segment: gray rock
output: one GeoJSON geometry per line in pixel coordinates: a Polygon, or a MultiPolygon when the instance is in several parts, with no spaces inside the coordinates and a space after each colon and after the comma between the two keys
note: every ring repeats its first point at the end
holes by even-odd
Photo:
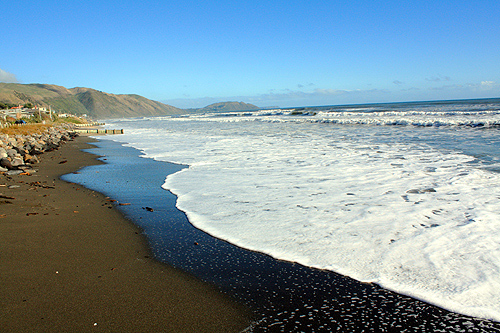
{"type": "Polygon", "coordinates": [[[24,165],[24,161],[22,157],[16,157],[12,158],[11,166],[12,164],[12,166],[17,167],[23,165],[24,165]]]}
{"type": "Polygon", "coordinates": [[[36,172],[36,170],[32,168],[30,167],[32,166],[22,165],[24,166],[19,166],[19,169],[27,173],[30,173],[31,174],[36,172]]]}
{"type": "Polygon", "coordinates": [[[12,165],[11,161],[7,158],[3,158],[1,159],[0,160],[0,166],[9,170],[18,169],[12,165]]]}
{"type": "Polygon", "coordinates": [[[7,149],[8,158],[9,157],[13,157],[17,155],[18,154],[17,150],[10,148],[11,149],[7,149]]]}
{"type": "Polygon", "coordinates": [[[406,193],[413,194],[433,193],[437,191],[433,188],[428,188],[424,189],[411,189],[407,191],[406,192],[406,193]]]}
{"type": "Polygon", "coordinates": [[[10,176],[13,175],[18,175],[24,172],[23,170],[10,170],[5,173],[10,176]]]}
{"type": "Polygon", "coordinates": [[[24,157],[25,164],[26,163],[34,164],[39,163],[39,160],[36,156],[27,154],[24,157]]]}

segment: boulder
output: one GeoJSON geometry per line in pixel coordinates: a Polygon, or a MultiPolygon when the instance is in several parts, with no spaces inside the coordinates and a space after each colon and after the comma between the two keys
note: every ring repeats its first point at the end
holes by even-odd
{"type": "Polygon", "coordinates": [[[14,157],[13,159],[12,157],[11,165],[15,167],[20,167],[18,166],[24,165],[24,161],[22,157],[14,157]]]}
{"type": "Polygon", "coordinates": [[[23,170],[10,170],[5,173],[10,176],[14,175],[18,175],[24,172],[23,170]]]}
{"type": "Polygon", "coordinates": [[[17,156],[15,155],[19,155],[18,154],[17,150],[10,148],[11,149],[7,149],[7,151],[8,157],[12,157],[10,158],[17,156]]]}
{"type": "Polygon", "coordinates": [[[0,161],[0,167],[1,167],[5,168],[9,170],[13,170],[17,169],[16,167],[12,165],[12,163],[9,158],[1,158],[0,161]]]}
{"type": "Polygon", "coordinates": [[[34,164],[39,163],[39,159],[35,156],[34,155],[26,154],[24,157],[24,159],[25,163],[34,164]]]}

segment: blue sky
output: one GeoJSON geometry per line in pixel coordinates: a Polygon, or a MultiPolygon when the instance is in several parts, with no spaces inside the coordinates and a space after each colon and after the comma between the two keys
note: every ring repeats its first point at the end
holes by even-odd
{"type": "Polygon", "coordinates": [[[479,0],[475,1],[413,1],[355,1],[263,1],[259,0],[245,1],[146,1],[62,1],[47,0],[43,1],[9,1],[2,6],[3,25],[1,29],[0,82],[47,83],[68,87],[88,87],[115,94],[137,94],[179,107],[200,107],[215,102],[233,100],[264,106],[296,106],[495,97],[500,97],[500,1],[479,0]]]}

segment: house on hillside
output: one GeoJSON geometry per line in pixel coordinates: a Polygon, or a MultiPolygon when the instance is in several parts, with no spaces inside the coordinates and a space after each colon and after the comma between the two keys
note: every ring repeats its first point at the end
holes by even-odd
{"type": "Polygon", "coordinates": [[[0,110],[0,119],[7,120],[7,118],[16,119],[18,120],[25,117],[28,118],[32,116],[38,115],[39,117],[43,119],[42,114],[49,115],[52,120],[52,110],[45,107],[35,106],[32,108],[26,108],[21,105],[14,107],[9,108],[11,109],[0,110]]]}
{"type": "Polygon", "coordinates": [[[0,118],[4,119],[2,120],[7,120],[7,118],[19,119],[23,117],[21,110],[17,109],[9,109],[5,110],[1,110],[0,113],[0,118]]]}

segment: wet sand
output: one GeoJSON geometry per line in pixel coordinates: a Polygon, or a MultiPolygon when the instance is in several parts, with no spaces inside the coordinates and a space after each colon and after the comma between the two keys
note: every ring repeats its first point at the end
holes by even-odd
{"type": "Polygon", "coordinates": [[[119,332],[239,332],[249,325],[251,313],[246,308],[230,299],[210,285],[201,282],[188,274],[153,260],[141,231],[113,207],[113,203],[103,195],[78,185],[61,181],[58,176],[75,171],[85,166],[99,163],[92,154],[80,150],[93,147],[85,143],[92,139],[79,137],[57,150],[40,155],[41,163],[34,168],[39,171],[31,175],[0,176],[0,332],[84,332],[88,331],[119,332]]]}
{"type": "Polygon", "coordinates": [[[100,140],[91,152],[101,155],[106,164],[89,167],[80,173],[66,175],[64,178],[106,194],[117,200],[114,204],[132,221],[142,228],[156,259],[176,267],[218,287],[254,309],[256,322],[252,326],[251,332],[471,332],[500,332],[500,323],[456,314],[412,298],[386,290],[374,284],[362,283],[334,272],[314,269],[294,263],[274,259],[264,254],[243,249],[209,235],[193,226],[184,213],[175,208],[176,197],[160,187],[166,175],[182,170],[185,166],[140,157],[142,152],[110,140],[100,140]],[[130,203],[130,205],[118,206],[119,203],[130,203]]]}

